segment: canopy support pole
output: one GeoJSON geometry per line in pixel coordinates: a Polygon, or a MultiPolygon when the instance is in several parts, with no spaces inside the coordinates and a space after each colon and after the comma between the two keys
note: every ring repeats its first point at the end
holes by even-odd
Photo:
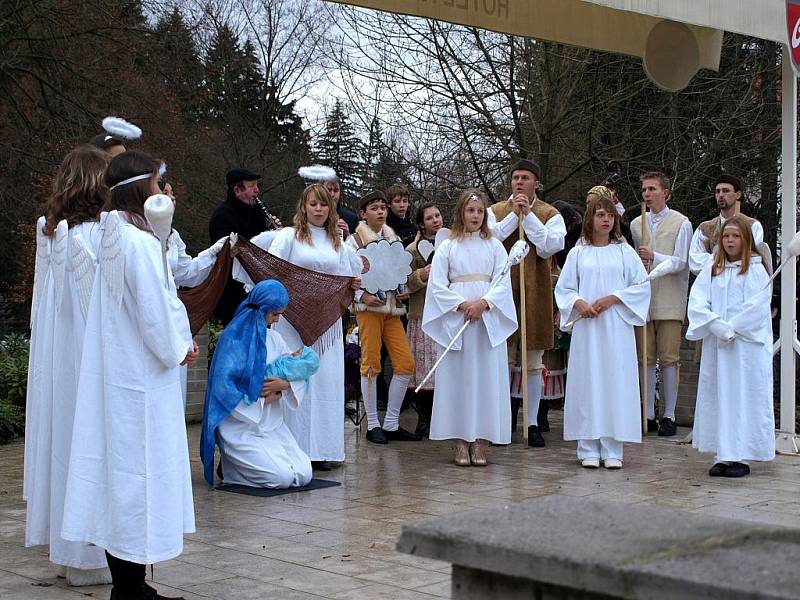
{"type": "MultiPolygon", "coordinates": [[[[778,453],[799,454],[799,450],[795,424],[795,386],[796,382],[795,363],[795,350],[797,335],[796,302],[796,258],[792,258],[781,274],[780,323],[780,421],[776,439],[776,449],[778,453]]],[[[782,152],[781,187],[781,256],[786,250],[786,246],[796,232],[797,190],[797,82],[788,48],[784,45],[782,64],[782,152]]]]}

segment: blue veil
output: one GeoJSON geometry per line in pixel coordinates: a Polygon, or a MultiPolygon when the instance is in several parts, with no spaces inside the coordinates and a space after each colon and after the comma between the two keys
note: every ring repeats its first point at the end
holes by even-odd
{"type": "Polygon", "coordinates": [[[213,474],[215,442],[215,432],[220,423],[232,412],[241,401],[250,404],[260,397],[266,370],[266,339],[268,331],[265,314],[286,308],[289,302],[288,292],[282,284],[275,280],[265,280],[258,283],[238,307],[231,322],[226,326],[217,343],[210,368],[206,393],[200,447],[201,459],[204,465],[204,475],[207,482],[213,486],[213,474]]]}

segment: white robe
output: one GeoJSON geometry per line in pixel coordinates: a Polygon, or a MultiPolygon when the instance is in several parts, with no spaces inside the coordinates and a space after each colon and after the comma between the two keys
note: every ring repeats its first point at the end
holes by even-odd
{"type": "Polygon", "coordinates": [[[177,287],[191,288],[201,284],[208,276],[216,261],[216,254],[205,250],[199,253],[197,257],[193,258],[186,252],[186,245],[177,231],[173,229],[169,237],[167,257],[177,287]]]}
{"type": "Polygon", "coordinates": [[[711,264],[707,264],[701,271],[690,292],[688,308],[689,326],[686,337],[691,340],[703,339],[693,434],[693,446],[702,452],[715,452],[718,461],[772,460],[775,453],[775,427],[773,411],[772,345],[773,341],[770,314],[770,290],[762,291],[768,279],[760,257],[752,257],[747,274],[738,275],[740,262],[728,263],[720,275],[711,278],[711,264]],[[715,319],[722,319],[732,326],[736,333],[734,341],[722,345],[708,328],[715,319]]]}
{"type": "Polygon", "coordinates": [[[461,240],[446,239],[435,253],[428,282],[422,324],[423,331],[439,345],[441,353],[464,322],[464,313],[456,309],[462,302],[485,298],[492,308],[483,312],[481,319],[468,325],[461,337],[442,361],[437,369],[430,433],[430,439],[460,439],[472,442],[479,438],[502,444],[510,443],[510,393],[507,363],[506,339],[517,329],[516,313],[510,285],[509,272],[502,273],[508,257],[500,241],[495,238],[486,240],[472,234],[461,240]],[[461,277],[471,277],[473,281],[453,281],[461,277]],[[498,283],[490,291],[491,282],[498,283]]]}
{"type": "MultiPolygon", "coordinates": [[[[284,421],[286,415],[297,409],[301,402],[305,391],[305,381],[290,382],[290,388],[282,392],[282,398],[278,401],[264,405],[264,399],[260,398],[248,406],[243,401],[218,425],[217,438],[220,448],[224,482],[264,488],[282,489],[307,485],[313,477],[310,459],[299,447],[284,421]]],[[[273,329],[267,333],[267,350],[268,364],[292,352],[280,335],[273,329]]]]}
{"type": "MultiPolygon", "coordinates": [[[[314,461],[344,461],[344,348],[341,322],[337,320],[320,338],[319,343],[313,344],[320,357],[319,371],[309,379],[304,399],[298,409],[286,414],[286,423],[301,449],[314,461]]],[[[323,229],[309,224],[313,246],[295,239],[295,228],[285,228],[279,231],[269,249],[270,253],[301,267],[333,275],[356,276],[362,272],[362,264],[352,248],[343,244],[337,253],[323,229]]],[[[298,333],[286,319],[282,318],[274,327],[292,350],[300,348],[303,344],[298,333]]],[[[253,243],[259,244],[260,235],[251,239],[253,243]]],[[[319,292],[324,296],[324,289],[319,292]]]]}
{"type": "Polygon", "coordinates": [[[650,297],[650,283],[635,284],[646,280],[647,274],[638,255],[630,246],[623,242],[600,247],[589,245],[578,245],[569,252],[555,289],[556,302],[560,312],[561,329],[567,331],[566,325],[580,314],[573,307],[579,298],[590,305],[599,298],[613,294],[621,300],[596,317],[579,320],[572,328],[564,411],[564,440],[612,438],[620,442],[641,442],[641,410],[634,326],[644,325],[648,312],[650,297]]]}
{"type": "Polygon", "coordinates": [[[85,327],[84,311],[89,302],[96,266],[96,257],[89,251],[91,234],[99,232],[99,224],[90,222],[67,228],[66,220],[61,222],[53,239],[41,233],[46,220],[42,216],[37,224],[36,298],[32,310],[29,374],[26,407],[24,487],[27,505],[25,546],[49,545],[49,556],[52,563],[80,569],[98,569],[107,566],[103,549],[83,542],[67,541],[60,536],[75,412],[75,405],[85,327]]]}
{"type": "Polygon", "coordinates": [[[92,251],[100,258],[87,319],[77,399],[62,532],[65,539],[94,543],[119,558],[144,565],[174,558],[182,552],[184,533],[195,531],[188,447],[181,399],[178,366],[193,345],[186,311],[177,296],[171,272],[165,289],[160,244],[153,235],[136,228],[114,212],[102,215],[103,239],[92,251]]]}

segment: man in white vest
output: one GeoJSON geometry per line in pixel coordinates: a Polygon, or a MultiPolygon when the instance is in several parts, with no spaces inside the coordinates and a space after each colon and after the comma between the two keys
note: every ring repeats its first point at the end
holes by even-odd
{"type": "Polygon", "coordinates": [[[672,436],[676,434],[675,411],[677,400],[679,352],[682,339],[681,330],[686,313],[688,292],[688,255],[692,232],[691,222],[684,215],[667,207],[667,200],[671,192],[669,179],[662,172],[649,172],[641,175],[642,195],[648,209],[643,240],[641,216],[631,221],[631,230],[635,247],[648,271],[665,262],[669,263],[667,274],[652,281],[651,301],[647,325],[647,348],[643,350],[641,342],[641,327],[637,333],[637,348],[640,364],[644,355],[648,372],[647,409],[648,431],[658,431],[658,436],[672,436]],[[663,411],[660,424],[655,417],[656,357],[659,363],[663,379],[662,393],[663,411]]]}
{"type": "Polygon", "coordinates": [[[724,173],[717,177],[714,187],[717,206],[719,210],[719,216],[701,223],[695,231],[691,241],[689,255],[689,266],[692,273],[696,275],[712,260],[713,253],[718,244],[721,230],[726,220],[733,216],[738,214],[750,225],[753,237],[754,246],[757,250],[764,239],[764,230],[760,222],[737,212],[737,203],[742,199],[741,182],[736,176],[724,173]]]}

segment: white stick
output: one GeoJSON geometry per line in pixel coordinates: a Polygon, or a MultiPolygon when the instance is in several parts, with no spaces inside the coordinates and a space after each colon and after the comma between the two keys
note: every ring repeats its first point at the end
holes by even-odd
{"type": "MultiPolygon", "coordinates": [[[[500,274],[492,283],[486,293],[487,294],[495,288],[514,264],[518,264],[522,261],[529,251],[529,247],[527,243],[523,241],[517,241],[510,251],[509,257],[500,274]]],[[[458,331],[427,374],[415,389],[415,393],[418,393],[424,384],[429,380],[444,357],[453,346],[471,321],[467,320],[458,331]]]]}
{"type": "Polygon", "coordinates": [[[439,357],[431,369],[419,384],[415,390],[417,394],[423,386],[431,377],[442,360],[471,322],[470,320],[466,320],[465,322],[452,339],[448,345],[439,357]]]}

